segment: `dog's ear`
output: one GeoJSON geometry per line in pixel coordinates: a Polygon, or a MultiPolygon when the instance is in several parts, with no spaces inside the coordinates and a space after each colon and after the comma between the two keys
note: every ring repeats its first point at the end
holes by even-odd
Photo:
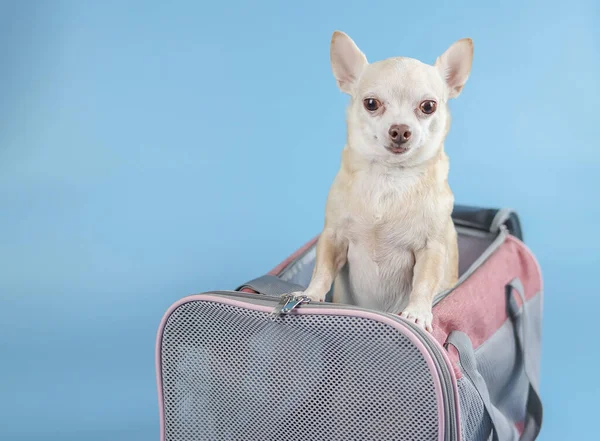
{"type": "Polygon", "coordinates": [[[351,94],[355,83],[368,63],[366,56],[361,51],[350,37],[341,31],[335,31],[331,39],[330,54],[331,63],[334,76],[341,91],[348,94],[351,94]]]}
{"type": "Polygon", "coordinates": [[[439,70],[447,85],[449,92],[449,98],[455,98],[460,94],[469,76],[472,64],[474,48],[471,38],[464,38],[456,42],[451,46],[436,60],[435,65],[439,70]]]}

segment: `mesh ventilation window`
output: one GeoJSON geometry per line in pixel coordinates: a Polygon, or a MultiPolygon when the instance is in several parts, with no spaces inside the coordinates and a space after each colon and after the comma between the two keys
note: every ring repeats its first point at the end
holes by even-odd
{"type": "Polygon", "coordinates": [[[316,440],[347,441],[438,440],[437,404],[432,375],[424,359],[413,343],[396,330],[373,320],[351,317],[316,315],[295,315],[273,318],[267,314],[212,302],[194,301],[179,306],[169,318],[164,329],[161,349],[166,441],[232,440],[241,441],[297,441],[316,440]]]}
{"type": "Polygon", "coordinates": [[[466,377],[462,377],[458,382],[458,387],[461,415],[462,440],[467,441],[487,441],[491,439],[492,433],[491,421],[489,417],[485,412],[484,405],[482,400],[474,386],[466,377]]]}

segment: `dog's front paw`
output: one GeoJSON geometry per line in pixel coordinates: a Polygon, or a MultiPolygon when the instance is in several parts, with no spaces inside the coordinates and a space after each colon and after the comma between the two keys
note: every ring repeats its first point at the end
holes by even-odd
{"type": "Polygon", "coordinates": [[[433,316],[431,309],[429,308],[408,305],[400,315],[401,317],[414,323],[422,327],[429,332],[432,332],[433,330],[432,324],[433,316]]]}
{"type": "Polygon", "coordinates": [[[325,300],[324,296],[322,297],[315,293],[308,290],[304,291],[305,292],[299,291],[291,293],[292,296],[297,297],[304,297],[308,298],[311,302],[322,302],[325,300]]]}

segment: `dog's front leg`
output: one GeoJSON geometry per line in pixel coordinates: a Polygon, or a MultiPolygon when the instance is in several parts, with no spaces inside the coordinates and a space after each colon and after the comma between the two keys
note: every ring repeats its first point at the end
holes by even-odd
{"type": "Polygon", "coordinates": [[[323,302],[337,274],[346,262],[348,246],[347,240],[343,239],[331,229],[325,228],[320,236],[318,240],[316,252],[316,261],[311,280],[308,287],[302,294],[314,301],[323,302]]]}
{"type": "Polygon", "coordinates": [[[427,331],[432,332],[432,322],[433,318],[432,313],[433,298],[440,288],[442,283],[445,272],[446,260],[446,251],[442,243],[429,241],[425,247],[415,252],[415,264],[413,272],[413,278],[412,289],[407,306],[401,314],[401,316],[425,328],[427,331]]]}

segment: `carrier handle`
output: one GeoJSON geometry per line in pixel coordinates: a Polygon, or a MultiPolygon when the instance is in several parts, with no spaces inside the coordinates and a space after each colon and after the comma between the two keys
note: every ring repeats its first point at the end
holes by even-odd
{"type": "Polygon", "coordinates": [[[516,341],[522,356],[524,370],[529,386],[526,409],[526,419],[524,429],[519,441],[531,441],[536,439],[541,429],[543,418],[543,407],[539,393],[536,386],[532,380],[532,374],[533,370],[530,365],[531,359],[526,356],[526,343],[528,340],[528,334],[529,329],[527,325],[526,300],[524,294],[524,288],[522,283],[518,277],[509,282],[506,286],[507,303],[508,313],[514,325],[516,341]],[[519,309],[514,296],[514,292],[520,297],[522,305],[520,326],[517,325],[518,321],[519,309]]]}
{"type": "Polygon", "coordinates": [[[493,233],[497,233],[502,226],[505,226],[511,234],[521,240],[523,240],[523,233],[519,216],[515,210],[508,208],[500,208],[502,209],[455,204],[452,213],[452,218],[455,225],[469,228],[473,228],[493,233]]]}
{"type": "Polygon", "coordinates": [[[245,288],[248,288],[260,294],[275,297],[279,297],[283,294],[287,294],[292,292],[303,291],[306,289],[304,286],[285,281],[278,277],[269,274],[265,274],[246,283],[238,287],[235,291],[240,291],[245,288]]]}
{"type": "Polygon", "coordinates": [[[490,419],[492,427],[492,441],[499,441],[499,435],[498,431],[500,426],[498,418],[496,418],[496,410],[492,405],[487,386],[483,378],[477,368],[477,363],[472,343],[468,335],[461,331],[452,331],[449,335],[444,345],[445,349],[451,344],[457,350],[459,358],[459,363],[465,376],[470,380],[482,400],[485,411],[490,419]]]}
{"type": "MultiPolygon", "coordinates": [[[[543,406],[536,386],[532,381],[531,357],[527,357],[525,343],[528,339],[527,332],[528,331],[526,305],[523,285],[519,279],[515,278],[506,285],[507,307],[508,315],[514,326],[517,349],[520,353],[526,378],[528,382],[528,393],[526,405],[526,416],[525,425],[519,441],[533,441],[538,437],[543,419],[543,406]],[[521,298],[522,308],[520,312],[514,294],[515,292],[521,298]],[[516,319],[520,316],[520,321],[516,319]]],[[[492,441],[497,441],[506,439],[500,434],[510,434],[511,430],[508,426],[505,419],[496,417],[498,410],[492,405],[486,383],[477,368],[477,364],[472,343],[468,335],[460,331],[452,331],[448,337],[444,346],[453,345],[459,354],[459,362],[464,373],[475,387],[483,402],[484,408],[490,419],[492,426],[492,441]]]]}

